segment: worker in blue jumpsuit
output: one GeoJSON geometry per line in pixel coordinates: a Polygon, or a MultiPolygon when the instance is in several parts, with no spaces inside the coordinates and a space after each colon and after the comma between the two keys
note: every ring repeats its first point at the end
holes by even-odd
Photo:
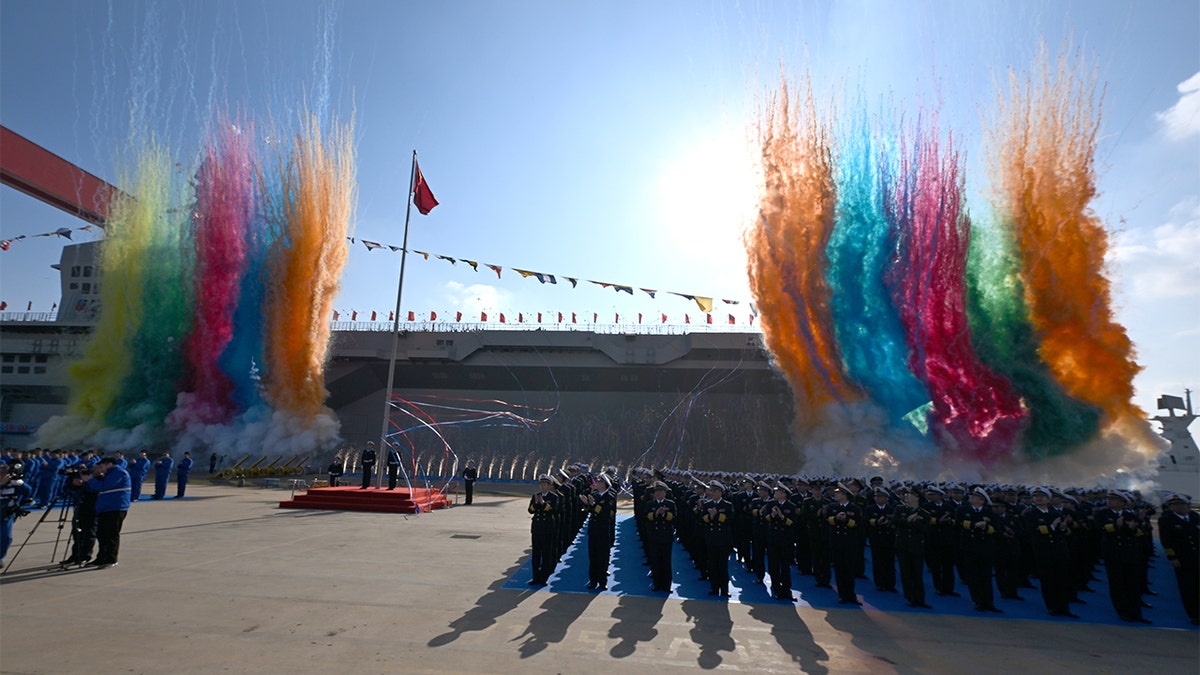
{"type": "Polygon", "coordinates": [[[156,480],[155,483],[155,491],[152,499],[159,500],[164,499],[171,472],[174,466],[174,461],[170,456],[169,452],[164,452],[160,458],[155,463],[156,480]]]}
{"type": "Polygon", "coordinates": [[[193,465],[193,461],[189,452],[185,452],[184,457],[179,463],[176,469],[177,492],[176,497],[178,499],[184,497],[188,481],[193,465]]]}
{"type": "Polygon", "coordinates": [[[139,501],[141,494],[142,485],[149,470],[151,465],[151,461],[144,450],[130,464],[128,470],[131,482],[131,501],[139,501]]]}

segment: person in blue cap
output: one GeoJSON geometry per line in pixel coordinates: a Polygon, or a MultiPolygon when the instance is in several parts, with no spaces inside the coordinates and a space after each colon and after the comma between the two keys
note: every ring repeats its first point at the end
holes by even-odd
{"type": "Polygon", "coordinates": [[[101,459],[93,470],[94,476],[87,484],[88,489],[97,493],[96,507],[98,551],[97,557],[88,565],[103,569],[117,565],[120,541],[120,533],[130,505],[130,481],[128,473],[117,465],[115,458],[107,457],[101,459]]]}
{"type": "Polygon", "coordinates": [[[155,483],[155,490],[152,499],[159,500],[164,499],[171,472],[174,466],[174,462],[169,452],[163,452],[161,456],[155,463],[155,470],[156,474],[155,483]]]}
{"type": "Polygon", "coordinates": [[[193,465],[193,461],[189,452],[184,452],[184,457],[176,467],[177,499],[184,497],[190,475],[193,465]]]}

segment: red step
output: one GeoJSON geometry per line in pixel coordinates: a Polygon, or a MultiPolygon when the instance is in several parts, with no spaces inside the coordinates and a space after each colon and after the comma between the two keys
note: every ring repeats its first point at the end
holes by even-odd
{"type": "Polygon", "coordinates": [[[419,504],[421,512],[449,507],[449,500],[439,490],[420,488],[398,488],[393,490],[370,488],[364,490],[357,487],[347,486],[330,488],[315,488],[296,495],[290,500],[280,502],[280,508],[406,513],[415,513],[419,504]]]}

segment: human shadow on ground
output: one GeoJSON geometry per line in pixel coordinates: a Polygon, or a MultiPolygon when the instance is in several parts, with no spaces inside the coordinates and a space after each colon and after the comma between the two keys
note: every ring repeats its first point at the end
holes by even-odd
{"type": "Polygon", "coordinates": [[[476,605],[459,618],[449,624],[450,630],[431,639],[426,645],[433,647],[440,647],[452,643],[465,633],[484,630],[496,623],[497,619],[515,608],[528,597],[533,594],[532,590],[520,591],[503,590],[504,583],[521,567],[523,559],[527,558],[528,550],[525,556],[517,561],[488,586],[488,592],[476,601],[476,605]]]}
{"type": "Polygon", "coordinates": [[[658,636],[657,623],[661,620],[667,597],[663,596],[645,598],[630,596],[621,596],[611,616],[618,621],[609,630],[608,637],[619,641],[609,652],[613,658],[624,658],[633,654],[640,643],[651,642],[658,636]]]}
{"type": "Polygon", "coordinates": [[[697,660],[699,667],[706,669],[713,669],[719,667],[723,661],[722,652],[733,652],[735,648],[735,641],[732,635],[733,624],[726,602],[717,602],[698,600],[685,600],[680,604],[689,622],[694,625],[689,634],[693,643],[701,649],[697,660]]]}
{"type": "Polygon", "coordinates": [[[527,629],[511,641],[524,639],[519,648],[521,658],[526,659],[543,651],[552,643],[558,643],[564,639],[571,624],[580,617],[596,596],[589,594],[581,594],[563,593],[554,595],[541,605],[543,612],[531,619],[527,629]]]}
{"type": "Polygon", "coordinates": [[[750,604],[749,616],[771,627],[771,634],[781,648],[799,665],[802,672],[823,675],[829,672],[828,666],[829,654],[816,643],[811,631],[800,616],[794,604],[774,601],[750,604]]]}
{"type": "Polygon", "coordinates": [[[890,636],[882,626],[866,612],[851,605],[852,609],[841,609],[829,610],[825,617],[826,622],[841,633],[851,636],[851,643],[861,651],[885,664],[892,666],[900,675],[916,675],[921,672],[903,664],[919,662],[919,657],[904,648],[890,636]]]}

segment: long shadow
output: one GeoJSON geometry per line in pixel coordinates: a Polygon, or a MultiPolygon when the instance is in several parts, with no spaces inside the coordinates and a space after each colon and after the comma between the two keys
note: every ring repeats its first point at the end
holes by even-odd
{"type": "Polygon", "coordinates": [[[723,661],[720,652],[734,652],[735,642],[732,636],[733,623],[729,613],[727,603],[697,600],[685,600],[680,604],[689,622],[694,623],[690,633],[691,641],[700,648],[698,664],[702,669],[713,669],[719,667],[723,661]]]}
{"type": "Polygon", "coordinates": [[[523,660],[544,651],[549,644],[561,642],[564,638],[570,625],[579,618],[596,596],[588,594],[562,593],[555,594],[542,604],[542,613],[532,618],[529,625],[522,634],[512,640],[515,641],[525,639],[518,649],[523,660]]]}
{"type": "Polygon", "coordinates": [[[799,665],[803,673],[824,675],[829,672],[828,666],[829,654],[816,643],[811,632],[800,616],[795,605],[772,602],[751,604],[749,614],[760,622],[770,626],[772,636],[783,650],[799,665]]]}
{"type": "Polygon", "coordinates": [[[610,649],[610,656],[617,658],[624,658],[633,654],[640,643],[653,641],[657,636],[659,631],[654,627],[661,620],[666,599],[666,595],[657,597],[641,598],[630,596],[621,596],[612,614],[613,618],[619,620],[609,630],[608,637],[620,641],[610,649]]]}
{"type": "Polygon", "coordinates": [[[512,591],[503,589],[504,583],[522,566],[522,559],[520,559],[488,586],[488,593],[477,600],[476,605],[459,618],[449,624],[449,631],[433,638],[426,644],[431,647],[440,647],[452,643],[467,632],[481,631],[493,625],[499,617],[516,608],[523,600],[532,595],[534,591],[512,591]]]}
{"type": "Polygon", "coordinates": [[[891,665],[901,675],[916,675],[921,672],[903,664],[918,661],[916,657],[893,639],[876,623],[863,612],[851,610],[831,610],[826,613],[825,619],[828,624],[842,633],[852,636],[851,642],[860,650],[884,663],[891,665]]]}

